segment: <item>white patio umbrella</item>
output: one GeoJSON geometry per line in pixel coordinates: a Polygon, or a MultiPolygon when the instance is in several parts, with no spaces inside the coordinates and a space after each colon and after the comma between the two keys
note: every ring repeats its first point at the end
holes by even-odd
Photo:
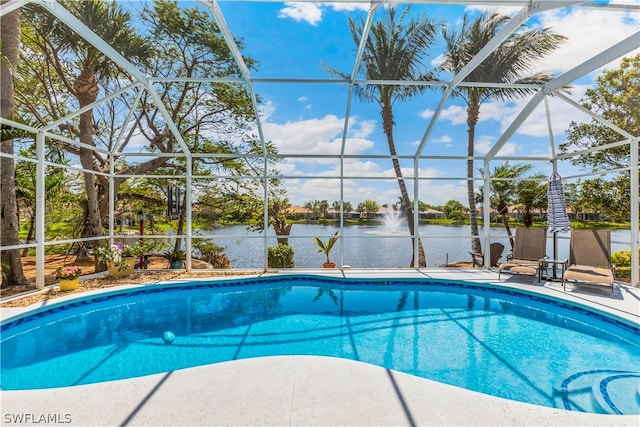
{"type": "Polygon", "coordinates": [[[561,177],[557,171],[552,173],[549,179],[548,188],[548,221],[549,232],[553,233],[554,239],[554,259],[557,259],[557,232],[567,233],[570,229],[570,222],[566,210],[566,202],[561,177]]]}

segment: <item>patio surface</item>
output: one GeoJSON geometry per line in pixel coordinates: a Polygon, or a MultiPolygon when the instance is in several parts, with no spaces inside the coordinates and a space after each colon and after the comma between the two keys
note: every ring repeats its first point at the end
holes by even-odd
{"type": "MultiPolygon", "coordinates": [[[[171,426],[203,425],[276,426],[289,425],[312,426],[389,426],[441,425],[454,426],[563,425],[640,426],[640,416],[620,416],[579,413],[515,402],[462,389],[356,361],[325,357],[297,356],[278,356],[233,361],[124,380],[56,389],[0,392],[3,425],[37,425],[64,424],[74,426],[109,426],[122,425],[171,426]]],[[[608,290],[568,287],[565,293],[557,282],[532,285],[530,276],[503,276],[503,281],[497,282],[497,273],[481,269],[401,270],[355,270],[307,270],[294,273],[366,278],[395,277],[409,278],[424,277],[474,281],[515,288],[582,303],[600,311],[609,312],[636,324],[640,324],[640,289],[617,285],[614,299],[608,290]]],[[[2,318],[11,317],[25,309],[2,309],[2,318]]]]}

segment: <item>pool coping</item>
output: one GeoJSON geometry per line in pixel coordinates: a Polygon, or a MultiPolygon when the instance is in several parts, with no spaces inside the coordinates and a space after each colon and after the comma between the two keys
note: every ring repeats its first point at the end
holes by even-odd
{"type": "MultiPolygon", "coordinates": [[[[639,425],[640,416],[599,415],[567,411],[507,400],[420,378],[360,362],[324,357],[298,356],[277,356],[226,362],[137,378],[56,389],[21,391],[0,391],[3,424],[12,421],[11,416],[30,414],[34,422],[17,425],[42,425],[41,416],[53,417],[55,421],[72,425],[551,425],[639,425]]],[[[622,285],[617,287],[616,298],[610,298],[610,290],[602,293],[571,288],[564,292],[558,282],[547,282],[533,286],[528,276],[512,276],[498,282],[496,273],[489,270],[472,269],[452,272],[448,270],[364,271],[353,270],[286,272],[281,276],[307,274],[318,276],[366,279],[388,277],[412,279],[416,277],[449,280],[471,280],[485,285],[508,288],[580,304],[640,324],[640,290],[622,285]]],[[[36,306],[46,307],[80,297],[97,295],[115,289],[110,288],[56,299],[36,306]]],[[[35,308],[31,306],[18,309],[2,309],[2,318],[6,319],[35,308]]],[[[148,285],[127,285],[119,289],[133,289],[148,285]]],[[[229,275],[219,280],[230,280],[229,275]]],[[[217,278],[195,280],[211,281],[217,278]]]]}
{"type": "Polygon", "coordinates": [[[323,278],[372,280],[376,281],[388,279],[409,280],[414,279],[453,282],[459,281],[474,282],[481,286],[503,290],[515,290],[531,296],[541,296],[556,301],[585,306],[597,313],[616,318],[636,327],[640,326],[640,288],[636,288],[624,283],[617,283],[616,294],[612,299],[609,290],[577,287],[570,284],[566,292],[562,290],[561,283],[549,281],[538,283],[531,283],[530,276],[524,275],[507,276],[506,279],[498,280],[496,271],[480,269],[428,269],[419,270],[411,269],[391,270],[349,269],[343,270],[336,269],[332,270],[314,270],[273,272],[251,275],[227,276],[218,276],[206,278],[178,279],[139,284],[128,284],[73,294],[36,303],[26,307],[0,308],[0,322],[5,323],[12,318],[21,316],[26,313],[49,309],[66,303],[70,301],[91,298],[104,294],[125,292],[132,290],[165,286],[169,284],[175,286],[186,282],[190,283],[223,282],[238,279],[260,280],[265,279],[279,279],[294,276],[307,276],[323,278]]]}

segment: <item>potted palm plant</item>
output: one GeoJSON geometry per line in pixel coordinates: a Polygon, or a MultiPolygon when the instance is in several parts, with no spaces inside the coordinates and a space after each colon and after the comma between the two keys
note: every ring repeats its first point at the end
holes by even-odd
{"type": "Polygon", "coordinates": [[[322,264],[324,268],[335,268],[335,263],[330,261],[330,252],[333,247],[338,239],[338,231],[336,231],[331,238],[330,238],[325,242],[318,238],[319,237],[314,237],[314,242],[319,246],[318,252],[326,254],[326,262],[322,264]]]}
{"type": "Polygon", "coordinates": [[[186,253],[182,250],[178,249],[174,249],[164,253],[163,255],[169,262],[171,269],[181,269],[183,265],[183,262],[186,258],[186,253]]]}

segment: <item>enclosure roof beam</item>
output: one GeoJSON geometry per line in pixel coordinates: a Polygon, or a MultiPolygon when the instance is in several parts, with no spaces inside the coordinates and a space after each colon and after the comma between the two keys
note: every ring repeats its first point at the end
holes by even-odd
{"type": "Polygon", "coordinates": [[[375,13],[381,4],[380,2],[371,2],[371,3],[362,33],[359,45],[351,75],[349,86],[342,139],[341,150],[340,154],[343,156],[345,152],[351,109],[356,83],[358,72],[366,46],[366,44],[375,13]]]}
{"type": "Polygon", "coordinates": [[[42,130],[49,131],[54,128],[61,124],[66,122],[82,114],[83,113],[92,109],[108,100],[112,99],[119,96],[140,85],[141,83],[137,82],[133,82],[123,88],[89,104],[61,118],[52,122],[49,122],[47,126],[43,127],[42,130]]]}
{"type": "MultiPolygon", "coordinates": [[[[442,96],[416,151],[416,157],[421,154],[431,133],[437,122],[447,100],[455,87],[460,83],[475,69],[497,48],[530,17],[533,11],[540,8],[540,2],[524,7],[519,13],[512,17],[502,29],[459,71],[449,83],[442,96]]],[[[556,2],[547,2],[555,4],[556,2]]]]}
{"type": "MultiPolygon", "coordinates": [[[[254,111],[257,129],[263,154],[266,158],[267,150],[257,98],[249,69],[239,49],[232,33],[216,0],[199,0],[197,1],[206,6],[211,12],[218,27],[222,34],[229,49],[237,64],[249,90],[252,102],[252,107],[254,111]]],[[[265,171],[267,167],[265,159],[265,171]]]]}
{"type": "Polygon", "coordinates": [[[599,122],[628,139],[634,138],[634,136],[628,132],[595,113],[567,96],[563,94],[557,91],[553,94],[559,98],[593,118],[595,120],[599,122]]]}
{"type": "Polygon", "coordinates": [[[197,1],[207,7],[211,12],[217,25],[223,36],[236,62],[240,69],[240,71],[247,83],[251,82],[251,77],[249,69],[245,62],[225,19],[220,9],[216,0],[199,0],[197,1]]]}
{"type": "Polygon", "coordinates": [[[26,0],[10,0],[0,6],[0,17],[12,12],[15,10],[20,8],[30,1],[26,0]]]}
{"type": "Polygon", "coordinates": [[[106,42],[80,20],[60,4],[57,1],[43,0],[34,3],[39,3],[53,15],[87,41],[101,52],[120,66],[138,81],[146,84],[147,77],[144,73],[106,42]]]}
{"type": "Polygon", "coordinates": [[[564,87],[570,83],[583,76],[638,48],[640,37],[640,32],[636,32],[613,46],[563,74],[551,80],[542,87],[529,101],[513,121],[486,155],[490,160],[494,157],[522,124],[536,108],[546,95],[564,87]]]}
{"type": "Polygon", "coordinates": [[[38,2],[53,15],[83,38],[90,43],[106,56],[112,60],[130,74],[134,79],[143,84],[154,100],[157,107],[166,120],[167,125],[183,150],[188,153],[189,149],[172,119],[164,104],[155,90],[149,83],[146,75],[100,37],[70,12],[57,2],[44,0],[38,2]]]}

